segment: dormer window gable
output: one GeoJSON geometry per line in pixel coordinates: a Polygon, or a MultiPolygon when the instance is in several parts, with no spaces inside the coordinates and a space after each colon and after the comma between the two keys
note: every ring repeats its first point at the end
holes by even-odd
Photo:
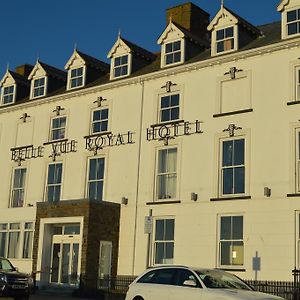
{"type": "Polygon", "coordinates": [[[161,47],[161,66],[162,68],[176,65],[181,64],[185,62],[185,48],[186,43],[185,34],[182,29],[181,29],[172,22],[171,21],[162,34],[159,38],[157,42],[161,47]]]}
{"type": "Polygon", "coordinates": [[[110,80],[117,79],[127,77],[137,70],[153,61],[156,57],[155,55],[145,49],[144,49],[125,39],[119,35],[117,40],[109,52],[107,56],[111,60],[110,73],[110,80]]]}
{"type": "Polygon", "coordinates": [[[8,69],[0,82],[0,96],[1,106],[4,106],[16,103],[17,101],[27,97],[28,95],[28,87],[29,85],[26,77],[15,72],[9,70],[8,69]]]}
{"type": "Polygon", "coordinates": [[[39,98],[46,96],[50,93],[64,86],[66,81],[66,74],[65,72],[54,67],[48,65],[38,60],[37,62],[30,74],[29,73],[28,79],[31,83],[30,86],[30,99],[34,99],[39,98]]]}
{"type": "Polygon", "coordinates": [[[111,60],[110,73],[110,79],[115,79],[124,77],[129,76],[132,72],[132,52],[130,48],[120,36],[119,36],[117,40],[110,51],[109,52],[107,56],[111,60]]]}
{"type": "Polygon", "coordinates": [[[257,38],[261,33],[257,28],[222,5],[219,11],[210,23],[207,28],[211,33],[211,55],[213,56],[225,54],[236,51],[240,49],[248,43],[253,40],[257,38]]]}
{"type": "Polygon", "coordinates": [[[298,0],[282,0],[278,6],[277,11],[281,13],[281,33],[282,39],[292,38],[295,37],[299,37],[300,35],[300,1],[298,0]]]}
{"type": "Polygon", "coordinates": [[[101,76],[108,73],[109,67],[107,64],[95,58],[85,54],[75,49],[71,57],[65,66],[65,68],[68,72],[67,79],[67,90],[71,90],[83,87],[99,78],[101,76]]]}

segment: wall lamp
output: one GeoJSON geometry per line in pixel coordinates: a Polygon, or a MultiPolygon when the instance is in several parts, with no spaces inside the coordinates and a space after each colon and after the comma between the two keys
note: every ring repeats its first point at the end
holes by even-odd
{"type": "Polygon", "coordinates": [[[126,197],[122,197],[121,200],[121,204],[126,205],[128,204],[128,198],[126,197]]]}
{"type": "Polygon", "coordinates": [[[191,194],[191,200],[193,201],[197,201],[198,199],[198,194],[197,194],[193,192],[191,194]]]}
{"type": "Polygon", "coordinates": [[[264,187],[264,196],[269,197],[271,196],[271,189],[268,187],[264,187]]]}

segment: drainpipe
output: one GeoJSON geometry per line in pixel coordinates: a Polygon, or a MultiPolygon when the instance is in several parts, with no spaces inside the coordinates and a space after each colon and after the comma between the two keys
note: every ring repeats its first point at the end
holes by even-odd
{"type": "Polygon", "coordinates": [[[136,250],[137,230],[137,219],[138,209],[139,189],[139,182],[141,170],[140,171],[141,159],[141,151],[143,124],[143,118],[144,98],[144,81],[140,80],[141,88],[142,86],[141,97],[140,120],[140,132],[138,146],[138,157],[137,174],[136,195],[135,207],[134,224],[134,231],[133,250],[132,271],[132,275],[135,275],[135,264],[136,250]]]}

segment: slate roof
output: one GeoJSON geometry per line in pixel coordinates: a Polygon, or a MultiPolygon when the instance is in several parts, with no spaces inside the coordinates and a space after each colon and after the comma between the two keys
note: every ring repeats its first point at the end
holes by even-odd
{"type": "MultiPolygon", "coordinates": [[[[244,51],[274,44],[281,42],[281,21],[271,23],[255,27],[261,34],[255,39],[246,45],[235,52],[231,52],[231,54],[236,53],[240,53],[244,51]]],[[[155,72],[161,70],[160,63],[161,65],[161,60],[160,53],[154,54],[142,48],[137,46],[127,40],[126,43],[130,47],[134,46],[136,50],[141,51],[140,49],[145,50],[144,54],[147,55],[150,53],[156,57],[151,63],[140,69],[135,72],[126,78],[132,78],[143,75],[155,72]]],[[[205,49],[207,50],[202,50],[199,54],[184,63],[183,65],[187,65],[193,63],[207,60],[212,58],[211,53],[211,49],[205,49]]],[[[90,56],[78,51],[79,55],[89,64],[103,68],[107,70],[109,69],[109,65],[90,56]]],[[[101,85],[111,82],[110,77],[108,72],[101,76],[96,80],[79,89],[84,89],[89,87],[101,85]]],[[[48,95],[48,97],[52,96],[66,93],[73,92],[73,90],[67,91],[65,86],[48,95]]],[[[10,71],[12,75],[17,80],[22,83],[29,84],[27,80],[22,76],[14,72],[10,71]]],[[[23,99],[17,103],[22,103],[30,101],[36,101],[36,99],[29,100],[27,96],[26,99],[23,99]]],[[[217,56],[222,57],[227,55],[227,53],[223,54],[217,56]]],[[[124,79],[121,78],[119,79],[115,79],[114,82],[119,81],[124,79]]],[[[164,69],[172,69],[172,66],[169,67],[164,69]]],[[[17,105],[16,103],[11,105],[17,105]]]]}
{"type": "Polygon", "coordinates": [[[119,38],[131,49],[131,50],[137,54],[142,56],[149,60],[154,60],[156,57],[156,55],[149,51],[127,40],[122,37],[119,38]]]}
{"type": "Polygon", "coordinates": [[[97,59],[84,53],[77,50],[76,51],[80,56],[86,62],[87,66],[90,66],[94,68],[102,70],[104,72],[109,72],[110,68],[110,66],[108,64],[97,59]]]}
{"type": "Polygon", "coordinates": [[[48,76],[50,76],[54,78],[66,81],[66,72],[64,71],[39,61],[40,64],[43,68],[48,76]]]}
{"type": "Polygon", "coordinates": [[[13,71],[9,71],[9,72],[16,82],[18,84],[20,84],[24,86],[29,86],[29,80],[28,82],[27,77],[21,75],[13,71]]]}

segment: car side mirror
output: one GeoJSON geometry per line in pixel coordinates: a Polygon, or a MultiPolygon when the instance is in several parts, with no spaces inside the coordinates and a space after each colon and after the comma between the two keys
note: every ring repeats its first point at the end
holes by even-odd
{"type": "Polygon", "coordinates": [[[198,286],[197,285],[195,281],[193,280],[192,280],[188,279],[190,280],[186,280],[183,282],[183,286],[194,287],[198,286]]]}
{"type": "Polygon", "coordinates": [[[19,271],[18,267],[14,267],[14,269],[16,272],[20,272],[19,271]]]}

